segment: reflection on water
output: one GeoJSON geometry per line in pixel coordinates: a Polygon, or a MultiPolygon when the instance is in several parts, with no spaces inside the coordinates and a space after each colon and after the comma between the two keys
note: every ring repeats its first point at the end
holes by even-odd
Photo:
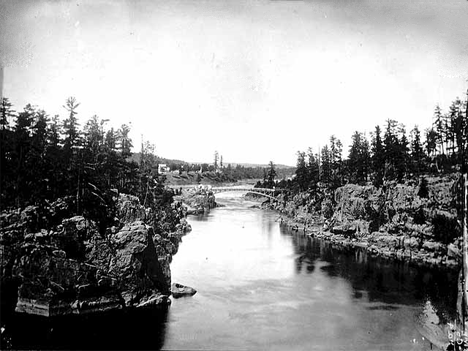
{"type": "Polygon", "coordinates": [[[352,249],[342,248],[338,251],[333,249],[330,243],[300,235],[291,234],[285,227],[281,227],[282,234],[290,237],[294,246],[295,253],[300,255],[297,261],[297,274],[306,266],[306,271],[314,271],[309,267],[317,261],[325,261],[329,264],[320,268],[331,277],[341,277],[347,280],[355,291],[366,291],[371,301],[378,300],[388,303],[398,302],[404,304],[410,305],[425,299],[433,300],[436,308],[444,311],[447,317],[453,319],[455,314],[454,302],[457,294],[457,284],[456,273],[452,270],[422,267],[415,267],[403,262],[397,262],[382,258],[368,256],[363,249],[352,249]]]}
{"type": "Polygon", "coordinates": [[[165,330],[167,319],[167,309],[158,309],[151,311],[141,311],[125,312],[121,311],[99,315],[81,316],[73,316],[49,319],[37,316],[29,316],[16,314],[7,325],[15,349],[55,349],[64,350],[68,349],[97,350],[136,350],[161,349],[164,342],[165,330]]]}
{"type": "Polygon", "coordinates": [[[288,230],[276,221],[277,213],[248,208],[254,203],[229,196],[216,198],[227,206],[216,209],[202,220],[191,219],[193,231],[186,237],[171,265],[173,280],[196,288],[199,292],[191,298],[174,300],[169,312],[163,349],[278,349],[319,350],[336,349],[359,350],[429,350],[430,346],[416,325],[418,317],[429,300],[442,321],[454,320],[456,295],[456,273],[445,270],[430,270],[368,256],[363,250],[353,251],[349,250],[337,251],[329,244],[288,230]]]}

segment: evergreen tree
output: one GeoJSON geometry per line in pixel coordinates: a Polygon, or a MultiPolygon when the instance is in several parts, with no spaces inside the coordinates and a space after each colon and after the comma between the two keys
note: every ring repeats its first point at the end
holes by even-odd
{"type": "Polygon", "coordinates": [[[315,190],[319,181],[319,172],[320,170],[318,156],[314,154],[312,149],[308,147],[307,158],[308,156],[307,167],[307,188],[315,190]]]}
{"type": "Polygon", "coordinates": [[[67,150],[71,149],[74,145],[79,145],[79,124],[76,116],[78,111],[76,111],[80,104],[76,100],[74,97],[69,97],[66,101],[64,108],[69,112],[68,118],[64,120],[63,125],[63,131],[65,135],[64,142],[64,148],[67,150]]]}
{"type": "Polygon", "coordinates": [[[394,120],[388,119],[385,133],[383,142],[384,146],[385,164],[384,177],[391,179],[395,179],[397,176],[397,165],[400,152],[400,149],[397,131],[398,122],[394,120]]]}
{"type": "Polygon", "coordinates": [[[308,185],[308,172],[306,164],[305,157],[306,157],[305,152],[302,152],[298,151],[297,154],[296,172],[295,170],[296,177],[296,181],[298,185],[300,190],[303,191],[307,189],[308,185]]]}
{"type": "Polygon", "coordinates": [[[397,152],[395,162],[396,176],[398,181],[401,182],[407,173],[409,161],[409,155],[408,140],[406,136],[406,130],[404,124],[399,124],[398,129],[399,134],[397,152]]]}
{"type": "Polygon", "coordinates": [[[14,150],[11,157],[17,162],[11,163],[14,167],[15,181],[14,180],[15,206],[20,207],[24,205],[25,201],[29,194],[28,179],[27,164],[28,155],[31,149],[31,131],[35,116],[35,109],[29,103],[24,109],[24,111],[18,114],[16,119],[16,123],[13,130],[14,144],[14,150]]]}
{"type": "Polygon", "coordinates": [[[444,155],[444,136],[445,132],[444,119],[439,105],[437,105],[434,112],[433,130],[435,133],[436,138],[436,142],[439,147],[440,153],[444,155]]]}
{"type": "Polygon", "coordinates": [[[332,155],[328,145],[326,145],[322,148],[321,153],[321,173],[320,178],[322,182],[328,186],[332,187],[332,155]]]}
{"type": "Polygon", "coordinates": [[[330,144],[331,170],[331,180],[333,188],[337,188],[343,184],[342,163],[342,142],[333,135],[330,138],[330,144]]]}
{"type": "Polygon", "coordinates": [[[48,137],[48,126],[49,118],[44,110],[40,110],[36,112],[35,111],[33,124],[31,130],[31,148],[26,160],[27,168],[27,176],[30,181],[30,200],[36,202],[41,202],[45,199],[48,186],[48,178],[45,177],[51,165],[48,161],[47,155],[48,137]]]}
{"type": "Polygon", "coordinates": [[[47,163],[49,167],[46,176],[48,180],[48,196],[53,199],[63,195],[66,190],[66,168],[68,163],[64,156],[64,151],[61,144],[62,127],[58,115],[54,115],[48,124],[48,129],[47,133],[48,137],[47,143],[46,154],[47,163]]]}
{"type": "Polygon", "coordinates": [[[381,137],[381,131],[379,126],[377,125],[373,134],[372,141],[372,157],[371,162],[374,175],[374,186],[380,187],[383,183],[384,172],[385,162],[385,152],[383,143],[381,137]]]}
{"type": "Polygon", "coordinates": [[[269,188],[273,188],[275,184],[275,179],[277,175],[277,173],[273,161],[270,161],[269,163],[269,167],[267,173],[267,187],[269,188]]]}
{"type": "Polygon", "coordinates": [[[419,175],[424,169],[424,162],[425,156],[423,147],[421,142],[420,131],[416,125],[411,132],[410,137],[411,161],[412,159],[411,166],[411,170],[414,174],[419,175]]]}
{"type": "MultiPolygon", "coordinates": [[[[131,156],[131,150],[133,146],[132,141],[129,135],[130,131],[131,130],[129,126],[125,124],[122,124],[120,128],[117,132],[117,140],[122,158],[126,159],[131,156]]],[[[153,150],[154,152],[154,147],[153,150]]]]}
{"type": "Polygon", "coordinates": [[[4,97],[1,102],[0,107],[0,130],[10,130],[10,124],[13,119],[14,119],[15,115],[15,111],[13,110],[13,106],[9,100],[8,98],[4,97]]]}
{"type": "Polygon", "coordinates": [[[3,98],[0,105],[0,205],[10,203],[11,199],[10,198],[14,193],[13,189],[14,185],[14,170],[15,166],[14,161],[14,136],[11,127],[11,120],[15,119],[16,115],[12,105],[7,98],[3,98]]]}
{"type": "Polygon", "coordinates": [[[350,181],[354,183],[359,183],[366,182],[368,176],[370,159],[369,144],[364,134],[360,133],[356,131],[352,136],[352,143],[350,147],[347,165],[349,176],[350,181]]]}
{"type": "Polygon", "coordinates": [[[428,128],[430,129],[426,129],[426,138],[425,136],[426,141],[425,143],[426,147],[426,151],[429,156],[435,156],[437,146],[437,142],[438,138],[437,133],[433,128],[428,128]]]}

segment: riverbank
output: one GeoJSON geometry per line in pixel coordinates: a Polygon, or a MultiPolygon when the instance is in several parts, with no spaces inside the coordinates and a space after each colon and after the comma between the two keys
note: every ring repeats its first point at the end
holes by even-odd
{"type": "Polygon", "coordinates": [[[443,177],[433,177],[405,184],[389,182],[379,189],[371,185],[362,186],[349,184],[339,188],[332,194],[318,196],[309,192],[300,193],[290,198],[285,195],[278,195],[276,202],[265,201],[263,206],[278,211],[280,221],[298,232],[331,242],[336,248],[361,248],[373,255],[417,264],[443,266],[459,269],[461,260],[461,238],[458,232],[456,211],[454,207],[454,195],[452,191],[457,178],[456,174],[443,177]]]}

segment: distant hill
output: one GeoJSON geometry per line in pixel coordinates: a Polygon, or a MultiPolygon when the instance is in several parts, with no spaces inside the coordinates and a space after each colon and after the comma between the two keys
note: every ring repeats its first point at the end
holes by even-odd
{"type": "MultiPolygon", "coordinates": [[[[190,162],[181,160],[173,159],[169,159],[162,157],[156,156],[158,162],[168,164],[178,164],[176,165],[185,164],[203,164],[208,162],[190,162]]],[[[232,167],[236,167],[238,165],[243,167],[258,168],[266,168],[270,166],[267,164],[242,163],[223,162],[224,166],[231,164],[232,167]]],[[[140,153],[136,152],[129,157],[128,161],[134,161],[138,163],[140,160],[140,153]]],[[[295,166],[290,166],[282,164],[275,164],[275,169],[295,169],[295,166]]]]}
{"type": "MultiPolygon", "coordinates": [[[[265,168],[269,167],[269,164],[261,164],[243,163],[230,163],[233,168],[234,167],[236,167],[238,165],[245,167],[258,168],[256,167],[265,168]]],[[[293,169],[297,168],[295,166],[291,166],[280,164],[278,164],[274,163],[276,169],[289,169],[289,168],[293,169]]],[[[226,162],[223,164],[227,165],[230,162],[226,162]]]]}
{"type": "MultiPolygon", "coordinates": [[[[191,164],[194,162],[190,162],[174,159],[169,159],[156,156],[156,158],[159,163],[170,164],[175,164],[179,165],[184,164],[191,164]]],[[[140,154],[138,151],[137,153],[133,153],[127,160],[128,161],[133,161],[138,163],[140,160],[140,154]]]]}

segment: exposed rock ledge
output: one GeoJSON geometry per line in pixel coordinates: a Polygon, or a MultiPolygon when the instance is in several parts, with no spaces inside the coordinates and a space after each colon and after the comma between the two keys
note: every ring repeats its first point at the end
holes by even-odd
{"type": "MultiPolygon", "coordinates": [[[[171,283],[170,263],[173,256],[177,251],[181,236],[190,228],[183,217],[184,213],[182,206],[174,206],[173,209],[179,221],[175,232],[155,234],[152,226],[144,222],[148,213],[134,196],[121,195],[118,202],[118,212],[121,224],[108,229],[105,235],[100,234],[95,223],[81,216],[75,216],[61,220],[58,213],[67,214],[66,201],[60,200],[45,208],[30,206],[22,211],[17,210],[0,214],[0,246],[2,277],[2,305],[16,301],[10,295],[17,293],[17,301],[14,307],[17,312],[46,316],[93,313],[119,309],[143,308],[168,305],[171,283]],[[50,225],[55,221],[57,225],[50,225]]],[[[13,306],[1,306],[9,309],[13,306]]]]}
{"type": "Polygon", "coordinates": [[[280,212],[281,221],[295,230],[331,242],[337,249],[356,248],[364,249],[370,254],[418,264],[444,266],[458,268],[461,260],[461,234],[457,221],[457,213],[454,206],[456,194],[453,190],[457,175],[427,178],[425,186],[422,180],[398,184],[394,182],[387,182],[384,187],[378,189],[371,185],[362,186],[351,184],[340,187],[332,195],[304,192],[288,198],[282,194],[277,197],[278,201],[271,203],[267,201],[264,205],[280,212]]]}

